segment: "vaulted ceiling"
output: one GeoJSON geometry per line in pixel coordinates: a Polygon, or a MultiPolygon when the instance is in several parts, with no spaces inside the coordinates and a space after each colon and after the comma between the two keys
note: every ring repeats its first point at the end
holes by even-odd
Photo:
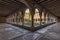
{"type": "Polygon", "coordinates": [[[4,0],[0,0],[0,16],[6,16],[17,11],[17,10],[23,6],[24,8],[25,5],[23,3],[17,2],[13,0],[9,0],[11,1],[7,0],[2,1],[4,0]]]}
{"type": "Polygon", "coordinates": [[[36,4],[41,6],[51,13],[58,17],[60,17],[60,0],[4,0],[6,1],[0,0],[0,16],[3,15],[1,16],[5,16],[9,14],[14,12],[20,8],[25,4],[26,6],[30,8],[34,7],[35,3],[36,4]],[[23,3],[24,3],[24,4],[23,5],[23,3]]]}

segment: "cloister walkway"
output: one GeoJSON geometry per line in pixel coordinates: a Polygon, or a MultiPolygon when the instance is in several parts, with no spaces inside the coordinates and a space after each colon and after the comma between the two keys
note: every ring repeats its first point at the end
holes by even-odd
{"type": "Polygon", "coordinates": [[[56,23],[52,25],[46,27],[38,30],[34,32],[29,31],[15,26],[9,24],[3,23],[0,24],[0,40],[60,40],[60,22],[58,23],[56,23]]]}

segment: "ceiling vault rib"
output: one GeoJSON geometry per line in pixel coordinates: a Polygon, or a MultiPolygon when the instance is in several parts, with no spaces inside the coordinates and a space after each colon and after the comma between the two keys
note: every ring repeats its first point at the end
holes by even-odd
{"type": "Polygon", "coordinates": [[[53,15],[57,17],[55,14],[54,14],[48,9],[42,5],[38,3],[41,7],[53,15]]]}
{"type": "Polygon", "coordinates": [[[18,8],[14,10],[10,13],[6,15],[6,17],[12,14],[12,13],[16,13],[14,12],[18,11],[19,8],[18,8]]]}
{"type": "Polygon", "coordinates": [[[48,0],[44,0],[40,2],[38,0],[38,3],[46,2],[48,0]]]}
{"type": "MultiPolygon", "coordinates": [[[[0,0],[0,10],[3,10],[4,12],[0,11],[0,14],[3,14],[5,12],[4,9],[6,9],[6,11],[8,11],[8,12],[5,13],[9,13],[10,12],[10,13],[14,13],[12,11],[14,11],[19,8],[27,7],[27,8],[34,8],[36,5],[40,6],[45,9],[49,12],[55,16],[60,16],[58,15],[60,13],[59,11],[59,6],[60,6],[59,3],[60,3],[60,1],[57,0],[0,0]],[[2,9],[1,9],[2,8],[2,9]],[[9,11],[8,10],[9,10],[9,11]],[[58,13],[58,14],[57,13],[58,13]],[[57,15],[56,14],[57,14],[57,15]]],[[[3,16],[4,16],[4,15],[3,16]]]]}

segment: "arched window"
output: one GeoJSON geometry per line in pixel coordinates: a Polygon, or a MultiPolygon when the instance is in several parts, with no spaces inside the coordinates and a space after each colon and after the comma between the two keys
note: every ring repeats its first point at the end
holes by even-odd
{"type": "Polygon", "coordinates": [[[20,10],[18,13],[18,17],[17,15],[18,19],[18,25],[22,25],[22,12],[20,10]]]}
{"type": "Polygon", "coordinates": [[[36,27],[40,25],[40,21],[39,10],[37,9],[35,9],[34,21],[34,27],[36,27]]]}
{"type": "Polygon", "coordinates": [[[49,14],[49,23],[52,23],[53,22],[53,18],[51,14],[49,14]]]}
{"type": "Polygon", "coordinates": [[[14,16],[15,24],[17,24],[17,13],[15,13],[14,16]]]}
{"type": "Polygon", "coordinates": [[[45,23],[44,18],[45,20],[44,13],[45,12],[42,12],[42,25],[46,24],[45,23]]]}
{"type": "Polygon", "coordinates": [[[11,19],[12,17],[12,22],[13,24],[17,24],[16,18],[17,14],[18,13],[16,13],[12,14],[12,15],[11,19]]]}
{"type": "Polygon", "coordinates": [[[52,19],[51,17],[52,21],[51,19],[52,24],[54,22],[56,22],[56,20],[55,16],[51,15],[52,19]]]}
{"type": "Polygon", "coordinates": [[[46,24],[48,24],[48,13],[46,13],[46,24]]]}
{"type": "Polygon", "coordinates": [[[24,15],[24,26],[26,26],[31,27],[31,23],[32,23],[30,11],[29,9],[26,9],[24,15]]]}

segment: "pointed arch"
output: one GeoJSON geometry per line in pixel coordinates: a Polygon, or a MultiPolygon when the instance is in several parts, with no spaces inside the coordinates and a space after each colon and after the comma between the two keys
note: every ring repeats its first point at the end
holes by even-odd
{"type": "Polygon", "coordinates": [[[40,24],[40,20],[39,11],[36,7],[35,11],[34,20],[34,26],[39,26],[40,24]]]}
{"type": "Polygon", "coordinates": [[[30,10],[28,9],[26,9],[24,15],[24,25],[30,27],[31,27],[31,17],[30,10]]]}
{"type": "Polygon", "coordinates": [[[19,10],[17,18],[18,20],[18,24],[21,25],[22,25],[22,12],[20,11],[19,10]]]}

